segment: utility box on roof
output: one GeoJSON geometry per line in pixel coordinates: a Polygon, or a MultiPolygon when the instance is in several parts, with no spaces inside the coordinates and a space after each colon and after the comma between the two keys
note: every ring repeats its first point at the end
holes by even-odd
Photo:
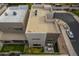
{"type": "Polygon", "coordinates": [[[28,12],[28,6],[26,5],[27,6],[23,5],[19,5],[21,6],[16,6],[8,7],[8,8],[0,17],[0,31],[5,32],[25,32],[26,22],[27,24],[28,12]]]}
{"type": "Polygon", "coordinates": [[[44,5],[44,9],[49,10],[51,10],[51,5],[44,5]]]}

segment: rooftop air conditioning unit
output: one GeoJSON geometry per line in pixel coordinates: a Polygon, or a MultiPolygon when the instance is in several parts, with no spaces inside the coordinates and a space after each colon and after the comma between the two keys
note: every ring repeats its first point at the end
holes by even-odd
{"type": "Polygon", "coordinates": [[[50,9],[52,8],[51,5],[44,5],[44,9],[48,10],[52,10],[50,9]]]}
{"type": "Polygon", "coordinates": [[[33,8],[41,8],[45,7],[41,4],[37,4],[33,5],[33,8]]]}
{"type": "Polygon", "coordinates": [[[35,16],[37,16],[37,10],[35,10],[35,16]]]}
{"type": "Polygon", "coordinates": [[[53,14],[52,13],[48,13],[46,16],[45,20],[47,21],[45,22],[55,22],[55,19],[53,19],[53,14]]]}
{"type": "Polygon", "coordinates": [[[17,15],[17,14],[14,10],[13,13],[14,16],[17,15]]]}
{"type": "Polygon", "coordinates": [[[5,16],[8,16],[7,12],[6,14],[5,12],[5,16]]]}

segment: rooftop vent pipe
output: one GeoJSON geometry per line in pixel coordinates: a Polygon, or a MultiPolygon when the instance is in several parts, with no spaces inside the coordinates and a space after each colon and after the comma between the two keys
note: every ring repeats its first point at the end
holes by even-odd
{"type": "Polygon", "coordinates": [[[37,10],[35,10],[35,16],[37,16],[37,10]]]}
{"type": "Polygon", "coordinates": [[[7,12],[6,14],[5,12],[5,16],[8,16],[7,12]]]}
{"type": "Polygon", "coordinates": [[[18,14],[14,11],[13,10],[13,15],[17,15],[18,14]]]}

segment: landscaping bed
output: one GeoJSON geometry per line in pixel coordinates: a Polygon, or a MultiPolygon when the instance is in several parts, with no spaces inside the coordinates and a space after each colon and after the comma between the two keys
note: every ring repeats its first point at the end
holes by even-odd
{"type": "Polygon", "coordinates": [[[40,47],[38,48],[39,47],[35,48],[37,47],[32,47],[30,48],[26,47],[25,49],[25,53],[28,54],[39,54],[44,52],[42,47],[41,49],[40,47]]]}
{"type": "Polygon", "coordinates": [[[13,51],[24,52],[24,44],[4,44],[0,52],[8,52],[13,51]]]}
{"type": "Polygon", "coordinates": [[[59,54],[57,50],[53,53],[44,53],[44,48],[43,47],[39,47],[35,48],[37,47],[32,47],[30,49],[27,45],[21,44],[4,44],[0,52],[14,52],[12,51],[16,52],[20,52],[27,55],[59,55],[59,54]]]}
{"type": "Polygon", "coordinates": [[[37,53],[35,54],[39,53],[37,54],[42,53],[43,53],[43,48],[41,47],[42,48],[38,47],[40,48],[33,48],[35,47],[31,48],[30,47],[31,53],[37,53]]]}
{"type": "Polygon", "coordinates": [[[72,10],[74,11],[70,11],[78,16],[79,16],[79,10],[72,10]]]}

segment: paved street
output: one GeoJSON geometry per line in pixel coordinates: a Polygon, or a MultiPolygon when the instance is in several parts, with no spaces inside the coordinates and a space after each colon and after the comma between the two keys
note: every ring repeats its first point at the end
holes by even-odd
{"type": "Polygon", "coordinates": [[[54,16],[54,18],[57,18],[62,20],[66,22],[70,27],[70,28],[74,35],[74,39],[70,39],[71,43],[72,43],[73,47],[78,55],[79,55],[79,24],[71,14],[65,13],[55,13],[54,16]]]}

